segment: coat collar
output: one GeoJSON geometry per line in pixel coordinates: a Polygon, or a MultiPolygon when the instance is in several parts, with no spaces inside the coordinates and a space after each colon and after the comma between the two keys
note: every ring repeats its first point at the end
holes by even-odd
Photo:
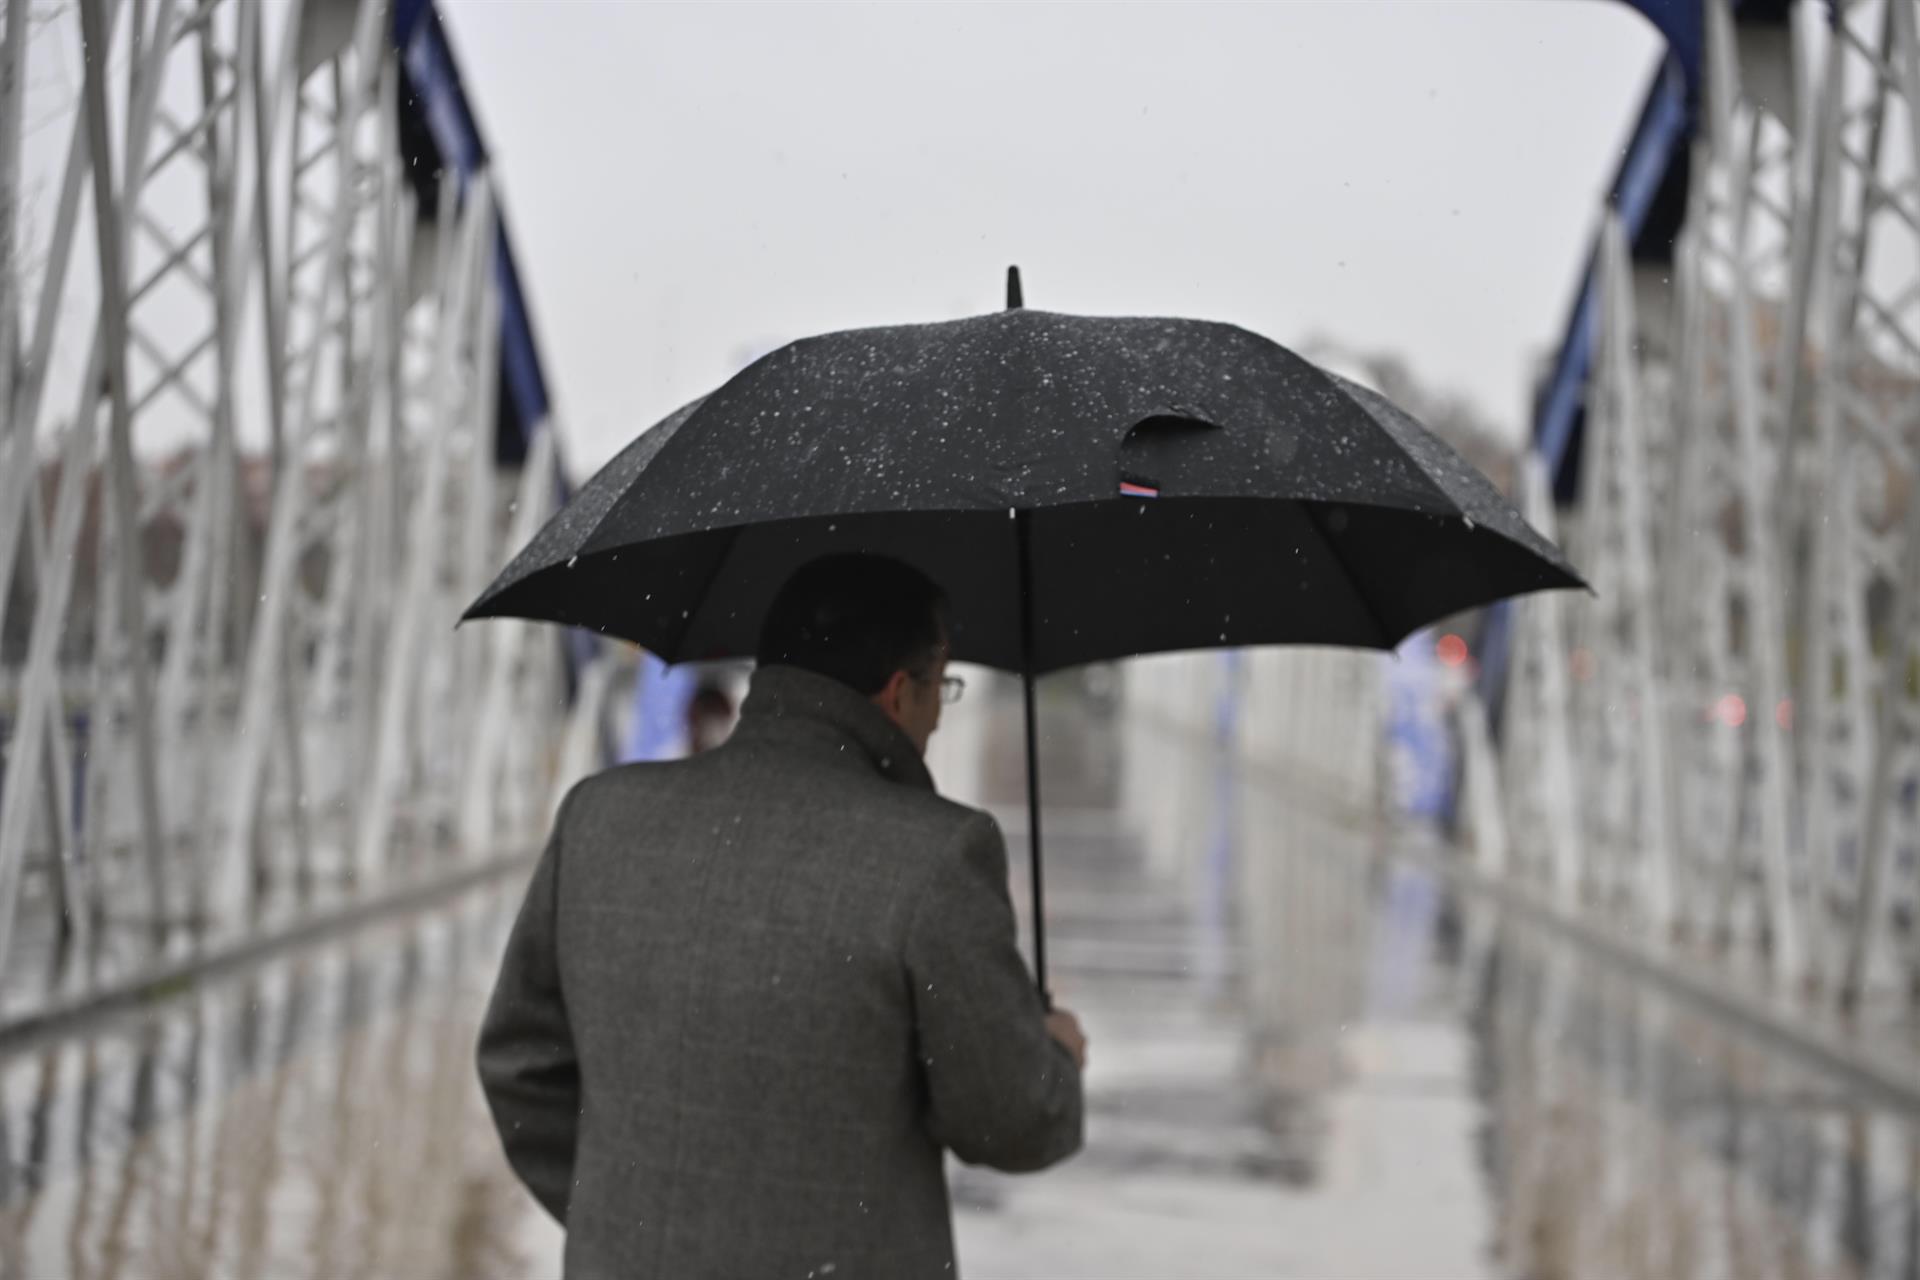
{"type": "Polygon", "coordinates": [[[908,734],[874,704],[840,681],[789,665],[771,665],[755,671],[734,737],[747,739],[803,737],[842,748],[855,747],[889,780],[932,791],[935,783],[908,734]]]}

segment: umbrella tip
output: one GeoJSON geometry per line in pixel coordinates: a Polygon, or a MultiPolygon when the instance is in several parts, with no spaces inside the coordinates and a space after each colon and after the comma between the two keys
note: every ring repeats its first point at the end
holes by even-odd
{"type": "Polygon", "coordinates": [[[1024,302],[1020,271],[1018,265],[1010,265],[1007,270],[1006,287],[1006,310],[1023,309],[1024,302]]]}

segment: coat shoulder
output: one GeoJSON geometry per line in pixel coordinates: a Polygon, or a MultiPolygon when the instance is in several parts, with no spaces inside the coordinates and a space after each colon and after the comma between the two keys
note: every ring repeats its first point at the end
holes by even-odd
{"type": "Polygon", "coordinates": [[[765,768],[762,760],[722,748],[696,758],[616,765],[581,780],[569,791],[559,814],[567,835],[591,842],[596,834],[617,831],[630,838],[644,813],[654,824],[670,813],[744,810],[812,836],[875,837],[898,851],[922,851],[930,858],[955,855],[981,841],[999,843],[1003,836],[991,814],[923,789],[890,781],[883,776],[843,769],[808,770],[802,774],[765,768]]]}

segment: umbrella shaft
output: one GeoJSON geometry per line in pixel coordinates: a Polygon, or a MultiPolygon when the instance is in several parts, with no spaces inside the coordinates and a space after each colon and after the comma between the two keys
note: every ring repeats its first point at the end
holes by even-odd
{"type": "Polygon", "coordinates": [[[1029,511],[1020,509],[1015,515],[1019,562],[1022,662],[1029,820],[1030,874],[1035,981],[1043,1002],[1050,1010],[1052,1005],[1047,979],[1046,962],[1041,815],[1034,666],[1035,617],[1029,511]]]}
{"type": "Polygon", "coordinates": [[[1046,978],[1046,963],[1041,831],[1034,680],[1030,671],[1023,675],[1025,703],[1028,799],[1030,844],[1030,871],[1035,972],[1037,985],[1044,1002],[1051,1008],[1051,1001],[1046,978]]]}

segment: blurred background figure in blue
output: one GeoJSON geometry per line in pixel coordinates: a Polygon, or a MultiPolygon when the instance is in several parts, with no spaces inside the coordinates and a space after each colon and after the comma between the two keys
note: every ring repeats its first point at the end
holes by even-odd
{"type": "Polygon", "coordinates": [[[1393,800],[1399,813],[1418,827],[1443,821],[1450,810],[1454,782],[1453,745],[1447,717],[1448,671],[1437,656],[1433,631],[1424,629],[1402,642],[1386,671],[1387,714],[1386,732],[1393,800]]]}
{"type": "Polygon", "coordinates": [[[619,763],[628,763],[679,758],[716,747],[730,734],[735,718],[737,684],[744,674],[741,664],[684,663],[670,666],[652,654],[643,652],[635,681],[632,705],[619,750],[619,763]]]}

